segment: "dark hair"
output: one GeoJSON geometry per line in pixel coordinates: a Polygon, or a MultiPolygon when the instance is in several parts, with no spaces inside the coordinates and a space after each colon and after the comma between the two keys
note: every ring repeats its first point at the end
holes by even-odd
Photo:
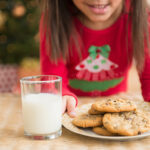
{"type": "MultiPolygon", "coordinates": [[[[41,1],[42,9],[42,13],[44,18],[44,22],[47,31],[47,47],[48,53],[51,48],[51,51],[50,56],[52,60],[57,61],[57,59],[62,55],[65,61],[68,55],[68,47],[70,38],[73,32],[75,33],[74,28],[74,26],[72,22],[72,16],[73,16],[78,13],[78,11],[73,4],[72,0],[43,0],[41,1]],[[50,32],[52,34],[48,34],[50,32]]],[[[146,0],[130,0],[129,17],[131,17],[132,23],[132,31],[133,51],[133,55],[138,65],[137,67],[140,72],[142,69],[144,64],[144,60],[145,56],[144,52],[145,42],[148,47],[149,47],[149,40],[148,33],[149,35],[148,28],[148,13],[146,10],[148,9],[147,2],[146,0]]]]}

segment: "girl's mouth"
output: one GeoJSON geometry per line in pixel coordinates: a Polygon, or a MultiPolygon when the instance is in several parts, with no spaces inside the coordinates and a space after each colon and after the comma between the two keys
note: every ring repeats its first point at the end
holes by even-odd
{"type": "Polygon", "coordinates": [[[109,7],[109,4],[102,4],[92,5],[88,4],[88,6],[93,13],[98,14],[102,14],[106,13],[109,7]]]}

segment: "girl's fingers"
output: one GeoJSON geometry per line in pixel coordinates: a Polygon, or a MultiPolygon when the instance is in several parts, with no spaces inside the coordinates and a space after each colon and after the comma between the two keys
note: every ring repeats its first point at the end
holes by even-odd
{"type": "Polygon", "coordinates": [[[62,109],[62,113],[65,113],[66,110],[66,106],[67,102],[66,104],[67,100],[67,96],[63,96],[62,109]]]}
{"type": "Polygon", "coordinates": [[[68,96],[67,101],[67,112],[70,117],[75,117],[76,115],[75,109],[76,103],[76,99],[75,101],[74,97],[68,96]]]}

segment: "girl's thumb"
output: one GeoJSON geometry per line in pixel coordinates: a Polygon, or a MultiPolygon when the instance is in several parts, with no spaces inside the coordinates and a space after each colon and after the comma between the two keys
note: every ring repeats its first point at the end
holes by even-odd
{"type": "Polygon", "coordinates": [[[75,109],[76,101],[73,97],[72,98],[68,98],[67,101],[67,111],[69,116],[71,117],[75,117],[76,115],[75,109]]]}

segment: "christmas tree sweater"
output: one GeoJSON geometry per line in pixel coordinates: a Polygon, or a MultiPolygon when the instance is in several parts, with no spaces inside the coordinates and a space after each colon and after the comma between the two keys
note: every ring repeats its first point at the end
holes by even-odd
{"type": "MultiPolygon", "coordinates": [[[[127,29],[126,25],[128,20],[128,14],[122,14],[112,26],[103,30],[94,30],[90,29],[85,26],[76,18],[74,20],[75,27],[77,31],[78,46],[74,43],[70,41],[69,48],[69,58],[67,62],[65,62],[60,58],[57,64],[52,63],[47,54],[46,49],[46,40],[42,25],[40,27],[40,54],[41,68],[42,74],[47,75],[57,75],[61,76],[63,80],[62,84],[63,88],[62,95],[73,95],[77,100],[76,96],[105,96],[122,92],[127,90],[127,82],[129,69],[131,65],[132,61],[132,56],[133,52],[132,48],[131,31],[131,26],[130,22],[127,29]],[[81,53],[82,57],[79,57],[79,53],[81,53]],[[128,38],[125,37],[128,35],[128,38]]],[[[147,49],[145,47],[145,63],[143,72],[140,74],[140,78],[143,97],[144,97],[145,101],[150,101],[150,58],[147,53],[147,49]]]]}

